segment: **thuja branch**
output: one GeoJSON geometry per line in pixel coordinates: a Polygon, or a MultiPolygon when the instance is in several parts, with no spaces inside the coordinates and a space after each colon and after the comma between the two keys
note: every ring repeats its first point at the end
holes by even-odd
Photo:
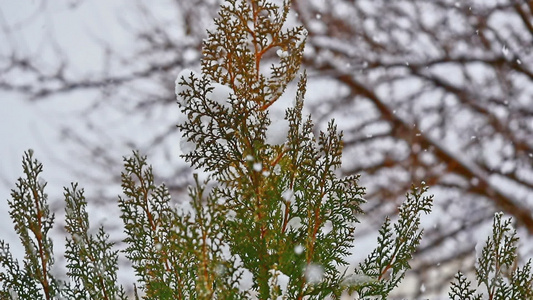
{"type": "Polygon", "coordinates": [[[43,193],[46,185],[45,181],[40,181],[40,176],[42,172],[42,164],[33,158],[33,151],[31,150],[24,153],[23,164],[23,170],[26,178],[20,178],[17,184],[17,190],[12,190],[11,196],[12,200],[8,202],[10,209],[10,214],[15,223],[15,230],[19,235],[25,250],[28,263],[26,269],[41,285],[42,290],[46,299],[52,299],[56,294],[54,279],[49,273],[53,263],[52,242],[48,235],[49,231],[52,227],[54,216],[50,211],[47,202],[47,194],[43,193]]]}
{"type": "MultiPolygon", "coordinates": [[[[286,28],[289,0],[279,6],[265,0],[228,0],[222,7],[214,28],[204,43],[201,75],[184,69],[177,80],[176,93],[181,113],[178,127],[182,135],[181,148],[186,161],[207,179],[201,182],[195,174],[194,186],[189,187],[189,197],[175,202],[164,184],[156,185],[152,168],[138,151],[124,159],[122,178],[123,196],[118,200],[126,236],[124,254],[132,262],[144,299],[339,299],[344,293],[357,292],[361,298],[378,297],[384,300],[403,278],[422,236],[420,217],[431,210],[432,197],[425,196],[427,187],[413,188],[399,209],[397,221],[387,218],[379,231],[378,247],[347,277],[348,258],[354,246],[354,234],[363,201],[364,188],[358,185],[358,176],[339,177],[342,154],[342,137],[333,121],[316,137],[312,118],[303,112],[307,80],[305,72],[300,74],[294,102],[282,96],[299,71],[307,33],[302,27],[286,28]],[[269,70],[260,69],[268,62],[271,66],[269,70]]],[[[35,299],[65,297],[69,299],[126,299],[123,289],[116,285],[117,256],[102,226],[96,235],[90,234],[85,198],[75,183],[65,191],[67,233],[67,274],[72,282],[59,282],[49,273],[53,262],[52,244],[47,234],[54,221],[46,203],[45,184],[38,180],[42,167],[28,151],[23,160],[25,179],[20,179],[10,204],[11,214],[26,251],[23,269],[13,258],[6,243],[1,242],[0,264],[8,271],[0,274],[0,297],[35,299]]],[[[489,296],[498,299],[511,294],[513,299],[531,299],[531,263],[515,268],[517,240],[507,221],[496,215],[493,232],[477,265],[478,281],[486,285],[489,296]]],[[[469,299],[479,299],[460,273],[449,297],[463,296],[469,299]]]]}

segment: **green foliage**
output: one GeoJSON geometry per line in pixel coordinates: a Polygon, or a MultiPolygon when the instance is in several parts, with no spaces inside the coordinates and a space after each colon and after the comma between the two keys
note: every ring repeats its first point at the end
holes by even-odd
{"type": "Polygon", "coordinates": [[[518,238],[515,231],[511,225],[511,219],[502,220],[503,213],[496,213],[493,221],[492,234],[487,240],[478,260],[475,272],[478,285],[486,288],[486,293],[479,293],[474,296],[475,291],[469,289],[471,283],[460,273],[455,276],[455,280],[452,284],[452,292],[449,293],[451,299],[482,299],[483,295],[491,299],[503,300],[510,299],[533,299],[533,274],[531,271],[531,258],[521,269],[517,264],[517,248],[518,238]]]}
{"type": "Polygon", "coordinates": [[[116,285],[117,281],[117,269],[118,251],[113,250],[113,243],[108,241],[109,236],[105,232],[103,227],[101,226],[95,236],[90,233],[89,219],[86,210],[87,203],[85,199],[83,190],[78,188],[78,184],[71,184],[71,188],[66,188],[64,194],[66,205],[65,209],[66,215],[66,223],[65,228],[69,236],[66,240],[66,246],[65,257],[67,261],[67,274],[72,281],[71,289],[65,289],[64,292],[68,299],[126,299],[125,293],[122,287],[116,285]]]}
{"type": "Polygon", "coordinates": [[[205,168],[219,184],[213,191],[222,196],[233,217],[225,222],[225,238],[228,242],[231,253],[242,261],[242,267],[253,274],[253,288],[261,299],[281,296],[282,291],[273,284],[279,274],[292,275],[283,294],[291,299],[311,295],[323,297],[334,292],[340,277],[338,266],[346,264],[344,258],[349,254],[357,221],[355,214],[359,212],[363,189],[357,186],[357,177],[338,178],[334,171],[340,167],[342,147],[341,136],[333,123],[315,141],[311,119],[301,116],[306,83],[305,73],[301,76],[294,107],[288,109],[286,116],[290,129],[283,145],[269,145],[265,135],[271,122],[268,109],[279,97],[298,70],[303,50],[305,32],[302,27],[281,32],[289,8],[287,4],[280,8],[265,1],[255,1],[250,4],[244,1],[230,1],[222,8],[215,33],[210,33],[204,45],[203,76],[199,78],[193,75],[181,78],[180,84],[186,87],[179,95],[181,110],[189,118],[178,126],[188,141],[195,143],[195,149],[184,156],[196,169],[205,168]],[[270,75],[261,74],[260,64],[269,50],[290,51],[287,55],[280,55],[278,65],[272,65],[270,75]],[[231,87],[231,94],[227,102],[212,98],[213,80],[231,87]],[[309,284],[311,270],[317,273],[313,284],[309,284]],[[294,252],[296,247],[303,250],[294,252]]]}
{"type": "Polygon", "coordinates": [[[180,209],[172,206],[167,188],[163,185],[155,186],[151,167],[147,166],[146,159],[135,152],[132,158],[125,158],[125,171],[122,175],[122,186],[126,198],[118,197],[127,236],[125,241],[128,245],[125,256],[131,260],[142,287],[146,299],[212,299],[215,295],[223,299],[235,299],[239,294],[235,287],[239,277],[233,266],[234,258],[223,259],[224,242],[221,238],[222,226],[224,219],[224,207],[218,202],[219,198],[216,192],[206,196],[204,188],[197,181],[195,188],[190,188],[191,210],[180,209]]]}
{"type": "Polygon", "coordinates": [[[47,195],[44,191],[46,183],[39,180],[39,176],[42,171],[42,164],[33,159],[33,151],[29,150],[23,157],[23,171],[26,178],[19,178],[16,188],[11,193],[12,200],[8,201],[10,209],[10,215],[14,223],[15,231],[19,236],[24,247],[25,255],[24,263],[22,269],[12,256],[6,243],[2,240],[2,255],[0,260],[7,273],[0,273],[0,280],[4,286],[3,293],[11,293],[27,299],[43,299],[39,291],[44,291],[45,299],[52,299],[58,295],[59,283],[50,272],[54,262],[52,242],[48,234],[53,224],[54,216],[50,211],[47,201],[47,195]]]}
{"type": "MultiPolygon", "coordinates": [[[[413,186],[410,194],[407,195],[407,200],[399,207],[399,220],[395,223],[391,225],[391,220],[387,218],[379,231],[378,241],[378,245],[364,262],[361,263],[356,271],[356,276],[368,279],[361,282],[356,281],[351,287],[356,290],[361,297],[374,296],[380,296],[384,299],[400,282],[404,278],[406,271],[410,269],[409,261],[419,244],[422,237],[422,230],[419,229],[421,212],[429,213],[432,205],[432,197],[422,197],[427,190],[426,186],[420,189],[413,186]]],[[[353,279],[344,281],[349,283],[353,279]]]]}
{"type": "Polygon", "coordinates": [[[56,299],[60,298],[73,299],[126,299],[123,289],[116,285],[117,257],[117,251],[112,250],[113,243],[108,242],[108,238],[102,227],[95,236],[88,233],[89,227],[88,216],[85,209],[86,205],[83,190],[79,190],[76,184],[72,184],[71,189],[65,189],[66,213],[66,230],[69,235],[66,240],[66,250],[65,257],[67,261],[68,275],[72,282],[66,283],[56,278],[56,274],[51,273],[54,262],[52,242],[48,232],[52,229],[54,217],[51,213],[47,201],[47,195],[44,191],[46,183],[39,177],[42,171],[42,164],[33,158],[33,151],[29,150],[25,154],[23,160],[23,167],[25,178],[20,178],[9,202],[10,214],[25,251],[22,269],[9,250],[9,246],[3,240],[0,244],[2,251],[0,258],[1,267],[6,271],[0,273],[0,282],[2,286],[2,299],[56,299]]]}
{"type": "MultiPolygon", "coordinates": [[[[363,201],[364,189],[358,185],[358,176],[339,177],[337,172],[341,164],[342,138],[333,121],[315,138],[312,118],[303,114],[307,75],[300,74],[294,103],[285,110],[286,131],[280,144],[269,139],[276,105],[289,84],[297,75],[302,58],[306,32],[302,27],[284,30],[289,7],[287,0],[281,7],[267,1],[245,1],[229,0],[221,9],[214,33],[210,31],[205,42],[201,75],[187,74],[179,78],[178,103],[186,119],[178,125],[185,140],[195,147],[183,156],[195,169],[209,174],[207,180],[201,182],[196,174],[187,199],[173,202],[165,185],[157,185],[145,157],[136,152],[124,159],[122,178],[123,195],[118,201],[126,235],[123,253],[132,263],[138,282],[134,289],[134,298],[153,299],[336,299],[347,293],[356,293],[362,298],[386,298],[404,277],[421,238],[420,219],[422,213],[430,213],[432,197],[424,196],[428,187],[413,187],[402,205],[396,222],[387,218],[379,231],[378,245],[353,273],[341,272],[349,264],[346,260],[354,245],[354,234],[363,201]],[[220,98],[221,85],[228,91],[227,97],[220,98]],[[270,69],[261,68],[263,63],[271,63],[270,69]]],[[[0,298],[5,299],[126,299],[126,292],[117,284],[118,254],[102,226],[92,235],[83,191],[76,183],[65,189],[67,282],[59,281],[50,271],[54,262],[52,243],[49,234],[53,221],[40,175],[42,166],[29,150],[22,159],[25,178],[20,179],[9,203],[12,218],[26,252],[22,266],[13,257],[6,242],[1,242],[0,298]]],[[[476,273],[479,283],[486,286],[491,299],[531,299],[531,262],[515,270],[517,238],[510,228],[510,221],[501,222],[501,215],[496,215],[493,235],[486,244],[476,273]]],[[[481,299],[464,275],[459,273],[453,283],[450,299],[481,299]]]]}
{"type": "Polygon", "coordinates": [[[470,289],[471,283],[460,271],[454,277],[455,281],[451,282],[451,291],[449,294],[450,299],[455,300],[481,300],[482,296],[476,293],[475,289],[470,289]]]}
{"type": "Polygon", "coordinates": [[[304,47],[303,39],[306,33],[302,26],[284,31],[282,29],[289,11],[289,1],[284,1],[281,9],[276,5],[265,0],[248,1],[228,0],[221,8],[218,19],[215,18],[216,32],[208,32],[208,38],[204,43],[202,65],[202,70],[207,80],[227,85],[233,89],[237,97],[262,106],[264,108],[273,103],[282,95],[288,83],[293,80],[299,69],[304,47]],[[279,65],[272,64],[270,68],[271,73],[269,77],[261,73],[261,66],[264,56],[276,50],[287,51],[287,55],[280,55],[279,65]]]}

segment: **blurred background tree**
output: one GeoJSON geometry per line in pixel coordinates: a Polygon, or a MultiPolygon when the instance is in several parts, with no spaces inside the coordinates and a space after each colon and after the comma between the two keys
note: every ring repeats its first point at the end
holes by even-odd
{"type": "MultiPolygon", "coordinates": [[[[412,271],[415,289],[399,292],[399,296],[414,297],[436,293],[447,286],[435,280],[435,274],[446,283],[452,279],[458,267],[444,268],[450,264],[458,264],[463,272],[471,271],[474,264],[473,254],[479,231],[490,225],[495,211],[503,211],[514,218],[523,242],[523,256],[532,257],[533,211],[533,83],[533,0],[397,0],[292,0],[293,7],[290,22],[304,24],[309,32],[304,61],[309,77],[307,108],[320,129],[331,118],[335,118],[345,133],[345,150],[343,170],[345,174],[362,173],[361,184],[367,187],[367,217],[378,226],[385,215],[393,215],[412,182],[426,181],[435,195],[435,208],[412,271]]],[[[110,185],[118,186],[122,157],[133,148],[149,155],[159,176],[175,195],[184,192],[190,173],[189,169],[178,157],[177,107],[174,92],[174,78],[184,68],[197,69],[203,38],[222,1],[216,0],[173,0],[149,2],[138,1],[120,1],[121,9],[114,12],[125,35],[126,52],[117,48],[106,31],[77,38],[91,39],[98,45],[102,63],[88,71],[80,70],[78,61],[53,36],[53,30],[43,31],[43,42],[51,54],[45,57],[31,47],[22,47],[15,37],[35,18],[51,16],[45,1],[36,2],[34,11],[27,14],[24,22],[10,23],[3,16],[1,24],[3,45],[0,60],[0,88],[3,92],[20,94],[33,103],[54,103],[54,99],[74,97],[83,99],[83,109],[78,110],[76,125],[59,123],[56,128],[61,134],[61,142],[70,145],[68,153],[49,154],[65,162],[65,167],[97,185],[102,192],[91,198],[102,208],[119,192],[108,190],[110,185]],[[70,165],[67,157],[84,158],[85,164],[70,165]]],[[[74,13],[89,5],[86,1],[75,1],[62,8],[64,13],[74,13]]]]}

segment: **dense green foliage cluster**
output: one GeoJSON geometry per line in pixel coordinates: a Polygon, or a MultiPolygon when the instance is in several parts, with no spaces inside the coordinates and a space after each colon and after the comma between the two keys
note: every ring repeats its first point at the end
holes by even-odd
{"type": "MultiPolygon", "coordinates": [[[[267,1],[246,1],[228,0],[221,9],[215,32],[210,32],[204,46],[201,76],[190,72],[178,78],[178,103],[184,118],[178,126],[185,142],[193,147],[182,156],[197,170],[208,174],[208,180],[202,181],[195,175],[195,185],[189,188],[189,198],[176,205],[165,186],[155,184],[152,169],[138,152],[124,159],[125,170],[122,174],[123,195],[118,202],[126,234],[124,255],[132,262],[138,281],[133,297],[148,299],[339,299],[346,296],[385,299],[401,281],[410,267],[409,262],[421,240],[420,215],[431,211],[432,197],[424,196],[427,187],[414,187],[400,208],[398,220],[386,219],[379,232],[378,245],[354,271],[348,272],[346,259],[354,245],[354,237],[364,190],[357,182],[357,177],[340,178],[335,171],[341,166],[342,138],[333,122],[315,138],[311,117],[303,114],[306,74],[300,74],[295,101],[285,111],[286,131],[274,130],[283,136],[281,143],[272,138],[274,107],[298,72],[305,43],[305,30],[301,27],[285,30],[284,26],[289,10],[287,1],[280,7],[267,1]],[[271,63],[270,69],[262,67],[261,63],[271,63]]],[[[15,227],[25,248],[25,256],[22,266],[12,256],[6,243],[1,241],[0,266],[0,298],[8,299],[127,299],[124,288],[117,284],[117,254],[103,228],[91,235],[83,190],[75,184],[65,189],[67,281],[59,280],[50,271],[54,262],[52,243],[48,234],[54,222],[40,176],[42,166],[29,150],[22,159],[25,177],[20,179],[9,203],[15,227]]],[[[493,231],[479,259],[476,276],[479,283],[485,285],[489,299],[532,299],[531,263],[516,268],[516,236],[509,223],[496,214],[493,231]]],[[[464,275],[458,272],[450,293],[450,299],[481,299],[464,275]]]]}

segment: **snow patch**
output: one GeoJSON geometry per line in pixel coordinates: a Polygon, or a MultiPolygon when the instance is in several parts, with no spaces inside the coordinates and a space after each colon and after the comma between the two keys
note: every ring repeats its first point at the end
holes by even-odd
{"type": "Polygon", "coordinates": [[[277,163],[274,167],[273,171],[275,175],[280,175],[281,173],[281,166],[278,164],[277,163]]]}
{"type": "Polygon", "coordinates": [[[288,221],[287,226],[290,229],[297,230],[302,227],[301,219],[298,217],[293,217],[288,221]]]}
{"type": "Polygon", "coordinates": [[[285,118],[285,113],[288,108],[293,106],[293,102],[290,98],[286,97],[281,97],[268,107],[269,116],[272,123],[268,127],[266,133],[266,142],[271,145],[280,145],[285,143],[289,129],[289,122],[285,118]]]}
{"type": "Polygon", "coordinates": [[[243,267],[243,271],[242,276],[239,282],[239,290],[242,291],[248,291],[252,288],[253,284],[253,275],[248,269],[244,268],[243,267]]]}
{"type": "Polygon", "coordinates": [[[340,284],[347,287],[360,286],[364,284],[371,283],[376,281],[376,279],[364,274],[351,274],[343,279],[340,284]]]}
{"type": "Polygon", "coordinates": [[[287,189],[281,193],[283,194],[281,195],[284,200],[290,203],[294,201],[294,191],[291,189],[287,189]]]}
{"type": "Polygon", "coordinates": [[[196,144],[188,140],[188,138],[182,135],[181,134],[180,141],[180,145],[179,143],[180,149],[180,151],[184,154],[188,154],[195,150],[196,144]]]}
{"type": "Polygon", "coordinates": [[[306,267],[305,271],[305,275],[306,281],[312,284],[316,284],[321,282],[323,278],[324,272],[324,270],[322,266],[318,264],[312,263],[311,263],[306,267]]]}
{"type": "Polygon", "coordinates": [[[211,91],[210,99],[221,105],[226,107],[231,108],[231,106],[228,100],[233,93],[233,90],[229,87],[228,86],[217,83],[211,83],[211,87],[214,87],[211,91]]]}
{"type": "Polygon", "coordinates": [[[196,212],[194,208],[192,206],[190,202],[191,201],[184,201],[176,205],[176,207],[177,211],[182,213],[185,215],[190,215],[194,218],[196,214],[196,212]]]}
{"type": "Polygon", "coordinates": [[[269,284],[271,289],[274,289],[276,285],[279,286],[282,296],[281,296],[276,299],[283,299],[282,295],[283,296],[286,296],[287,288],[288,284],[291,278],[280,271],[275,269],[270,269],[269,272],[271,276],[269,280],[269,284]]]}
{"type": "Polygon", "coordinates": [[[326,235],[330,233],[333,229],[333,225],[331,221],[329,220],[327,220],[324,224],[322,228],[321,229],[322,234],[326,235]]]}
{"type": "Polygon", "coordinates": [[[233,210],[229,210],[226,214],[226,218],[229,220],[234,220],[236,216],[236,212],[233,210]]]}
{"type": "Polygon", "coordinates": [[[279,57],[283,59],[283,58],[287,58],[289,55],[288,51],[280,49],[279,48],[276,52],[276,53],[278,56],[279,57]]]}
{"type": "Polygon", "coordinates": [[[278,271],[279,273],[277,277],[278,283],[278,284],[283,295],[285,295],[287,291],[287,287],[290,280],[290,277],[278,271]]]}

